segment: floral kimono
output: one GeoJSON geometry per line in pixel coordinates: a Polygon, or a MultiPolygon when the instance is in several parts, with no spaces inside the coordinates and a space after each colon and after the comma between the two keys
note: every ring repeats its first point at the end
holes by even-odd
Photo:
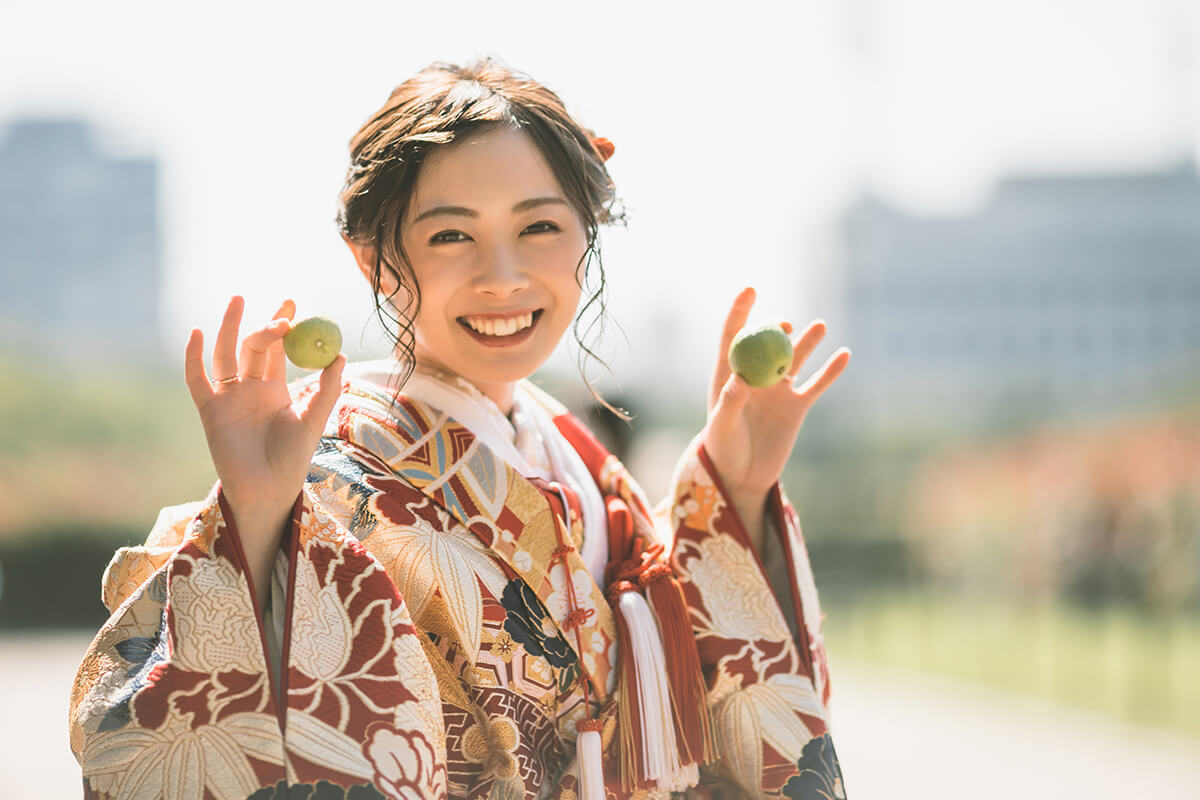
{"type": "MultiPolygon", "coordinates": [[[[617,614],[588,564],[581,503],[540,478],[523,475],[462,423],[430,404],[366,380],[350,379],[324,433],[281,546],[271,587],[253,586],[234,519],[218,484],[203,502],[164,509],[144,546],[119,549],[104,576],[102,597],[111,614],[82,660],[71,695],[70,744],[82,767],[87,798],[576,798],[580,794],[576,723],[587,717],[599,721],[605,795],[611,798],[671,796],[669,791],[631,782],[620,768],[621,713],[617,614]]],[[[768,533],[784,567],[777,596],[702,446],[694,442],[677,467],[670,495],[654,516],[625,469],[565,409],[538,393],[562,439],[576,452],[608,509],[620,508],[630,529],[667,547],[662,556],[682,592],[703,679],[701,709],[715,744],[687,797],[845,798],[842,778],[828,733],[829,677],[817,596],[797,518],[777,487],[770,496],[768,533]]]]}

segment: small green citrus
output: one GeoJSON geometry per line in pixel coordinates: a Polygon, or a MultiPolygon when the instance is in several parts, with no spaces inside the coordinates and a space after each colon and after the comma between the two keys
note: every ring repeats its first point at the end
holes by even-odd
{"type": "Polygon", "coordinates": [[[293,325],[283,339],[283,347],[287,356],[296,366],[306,369],[323,369],[335,360],[341,348],[342,338],[340,329],[336,323],[324,317],[311,317],[293,325]]]}
{"type": "Polygon", "coordinates": [[[750,386],[760,388],[773,385],[784,377],[792,362],[793,355],[791,343],[787,335],[779,325],[770,325],[751,331],[743,331],[736,336],[731,344],[728,356],[731,369],[743,377],[750,386]]]}

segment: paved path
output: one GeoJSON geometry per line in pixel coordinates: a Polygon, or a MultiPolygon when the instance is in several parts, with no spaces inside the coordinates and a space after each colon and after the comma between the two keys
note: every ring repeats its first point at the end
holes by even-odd
{"type": "Polygon", "coordinates": [[[1043,800],[1200,800],[1200,741],[1121,724],[1098,715],[1070,710],[1021,697],[918,676],[882,672],[859,665],[834,663],[833,737],[843,768],[849,800],[1043,800]]]}
{"type": "MultiPolygon", "coordinates": [[[[1200,796],[1200,742],[1117,724],[1089,714],[1061,710],[1024,699],[916,677],[876,672],[860,665],[835,663],[835,741],[843,767],[850,800],[993,800],[1050,800],[1197,800],[1200,796]]],[[[66,706],[75,668],[91,636],[90,632],[19,635],[0,633],[0,800],[81,797],[78,769],[66,742],[66,706]]]]}

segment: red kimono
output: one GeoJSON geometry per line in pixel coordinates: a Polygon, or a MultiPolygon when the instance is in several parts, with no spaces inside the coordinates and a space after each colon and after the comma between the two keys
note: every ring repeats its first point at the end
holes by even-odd
{"type": "MultiPolygon", "coordinates": [[[[513,469],[454,418],[410,398],[386,396],[373,384],[348,385],[319,446],[280,551],[286,562],[280,669],[270,669],[269,631],[259,614],[237,530],[218,485],[204,502],[164,509],[144,546],[118,550],[104,577],[103,598],[111,613],[80,665],[71,698],[71,746],[82,767],[87,796],[98,798],[277,798],[576,797],[575,723],[586,715],[601,720],[607,796],[614,798],[668,796],[623,784],[618,764],[617,631],[613,610],[578,556],[583,531],[577,509],[513,469]],[[587,616],[567,625],[573,604],[587,616]]],[[[664,543],[684,597],[704,679],[717,760],[702,767],[696,797],[846,797],[828,731],[829,678],[816,591],[797,518],[778,488],[770,494],[770,516],[785,556],[790,591],[778,601],[703,448],[693,444],[678,466],[670,496],[655,521],[626,470],[565,413],[554,422],[587,465],[604,497],[626,509],[639,536],[664,543]]]]}

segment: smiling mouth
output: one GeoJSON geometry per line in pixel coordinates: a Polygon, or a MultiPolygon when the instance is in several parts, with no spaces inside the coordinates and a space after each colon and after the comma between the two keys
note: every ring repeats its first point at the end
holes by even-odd
{"type": "Polygon", "coordinates": [[[457,322],[476,339],[491,344],[506,344],[522,341],[529,336],[543,313],[543,308],[532,311],[507,317],[468,315],[456,318],[457,322]]]}

